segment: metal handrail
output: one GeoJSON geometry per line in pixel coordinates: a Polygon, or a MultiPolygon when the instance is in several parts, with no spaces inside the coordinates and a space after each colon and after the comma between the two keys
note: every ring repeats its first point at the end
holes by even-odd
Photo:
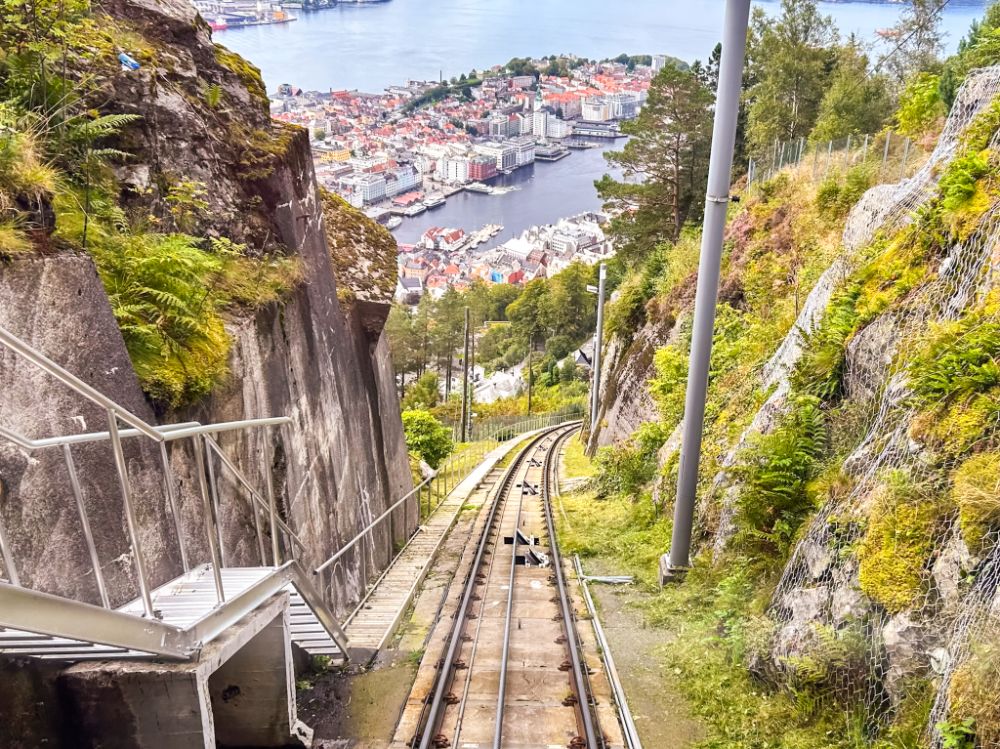
{"type": "Polygon", "coordinates": [[[165,437],[142,419],[103,394],[47,357],[39,351],[0,326],[0,343],[58,380],[83,397],[115,415],[123,421],[155,441],[162,441],[165,437]]]}
{"type": "MultiPolygon", "coordinates": [[[[209,436],[207,442],[213,451],[220,459],[224,466],[232,473],[248,492],[253,500],[258,503],[265,512],[269,512],[269,505],[252,486],[246,477],[225,454],[215,439],[209,436]]],[[[278,526],[303,552],[307,548],[291,528],[280,518],[275,518],[278,526]]]]}
{"type": "MultiPolygon", "coordinates": [[[[434,480],[441,476],[447,479],[450,474],[449,469],[454,462],[468,459],[468,454],[463,451],[449,457],[443,465],[395,502],[360,531],[349,541],[329,558],[313,570],[314,575],[320,574],[332,566],[404,503],[415,494],[430,486],[434,480]]],[[[488,435],[485,441],[499,443],[500,434],[525,426],[524,431],[514,433],[510,439],[514,439],[541,426],[543,421],[559,418],[568,420],[572,415],[580,415],[571,411],[565,414],[559,413],[548,415],[540,415],[528,420],[501,426],[488,435]]]]}
{"type": "MultiPolygon", "coordinates": [[[[103,441],[110,439],[110,435],[108,431],[69,435],[36,439],[31,438],[0,425],[0,436],[30,451],[52,447],[103,441]]],[[[157,426],[153,426],[154,429],[164,434],[180,429],[200,425],[200,422],[183,422],[181,423],[157,426]]],[[[119,430],[119,438],[128,438],[138,436],[145,436],[145,434],[136,429],[119,430]]]]}

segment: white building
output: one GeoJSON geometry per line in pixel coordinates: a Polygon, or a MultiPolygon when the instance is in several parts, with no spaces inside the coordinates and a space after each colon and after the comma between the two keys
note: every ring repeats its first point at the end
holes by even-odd
{"type": "Polygon", "coordinates": [[[517,168],[535,162],[535,142],[533,136],[521,136],[511,140],[510,143],[516,150],[516,159],[515,164],[517,168]]]}
{"type": "Polygon", "coordinates": [[[380,174],[363,174],[355,177],[357,188],[363,203],[368,204],[380,201],[387,197],[387,186],[385,177],[380,174]]]}
{"type": "Polygon", "coordinates": [[[546,131],[547,137],[555,139],[561,139],[569,137],[573,132],[573,123],[554,117],[550,117],[548,122],[546,131]]]}
{"type": "Polygon", "coordinates": [[[512,144],[494,143],[485,143],[475,146],[476,152],[493,157],[496,161],[498,171],[509,170],[517,167],[517,150],[512,144]]]}
{"type": "Polygon", "coordinates": [[[583,102],[581,112],[581,117],[584,121],[595,122],[604,122],[611,119],[609,108],[607,103],[603,97],[590,97],[583,102]]]}

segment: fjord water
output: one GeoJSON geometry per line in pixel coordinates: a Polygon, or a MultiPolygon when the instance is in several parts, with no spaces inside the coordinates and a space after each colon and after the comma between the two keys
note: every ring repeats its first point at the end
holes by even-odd
{"type": "MultiPolygon", "coordinates": [[[[705,59],[720,37],[725,0],[412,0],[391,0],[369,3],[342,2],[332,8],[314,11],[295,10],[298,20],[287,24],[241,28],[217,33],[214,38],[260,66],[269,90],[286,81],[306,89],[324,90],[345,88],[375,91],[413,79],[436,79],[502,63],[513,57],[573,53],[595,59],[623,53],[666,53],[686,60],[705,59]]],[[[890,2],[820,2],[821,10],[833,17],[844,36],[855,31],[864,40],[873,40],[876,30],[894,25],[902,5],[890,2]]],[[[953,50],[973,19],[983,15],[984,0],[951,0],[944,10],[943,23],[948,49],[953,50]]],[[[778,0],[757,3],[770,14],[779,10],[778,0]]]]}
{"type": "MultiPolygon", "coordinates": [[[[294,11],[300,19],[288,24],[242,28],[217,33],[214,38],[260,66],[270,91],[286,81],[308,90],[355,89],[372,92],[413,79],[447,77],[508,61],[511,57],[571,53],[593,58],[642,53],[666,53],[686,60],[705,59],[720,36],[725,0],[406,0],[372,3],[343,2],[332,8],[315,11],[294,11]]],[[[451,197],[445,205],[408,220],[394,232],[399,242],[412,244],[430,226],[457,227],[473,232],[489,222],[506,227],[484,249],[534,226],[602,207],[592,183],[609,171],[602,152],[618,143],[578,152],[556,163],[537,163],[493,182],[518,188],[502,196],[491,196],[467,192],[451,197]]],[[[833,16],[842,34],[856,32],[864,40],[876,40],[875,30],[894,25],[900,13],[899,3],[821,2],[822,11],[833,16]]],[[[951,0],[943,16],[948,48],[952,50],[984,7],[982,0],[951,0]]],[[[776,0],[759,4],[774,14],[780,5],[776,0]]]]}

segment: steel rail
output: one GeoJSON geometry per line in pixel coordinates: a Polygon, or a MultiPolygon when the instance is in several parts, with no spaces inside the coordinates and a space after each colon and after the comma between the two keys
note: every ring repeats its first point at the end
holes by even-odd
{"type": "MultiPolygon", "coordinates": [[[[495,725],[492,749],[500,749],[502,744],[503,724],[506,700],[507,678],[510,650],[511,627],[514,599],[514,587],[517,568],[517,556],[519,533],[524,497],[526,490],[528,469],[526,468],[522,477],[514,517],[514,525],[512,535],[512,553],[508,581],[507,600],[506,604],[497,697],[495,725]]],[[[532,448],[536,453],[552,433],[548,433],[532,448]]],[[[498,540],[502,539],[503,529],[498,528],[498,540]]],[[[504,501],[504,514],[506,514],[506,500],[504,501]]],[[[507,485],[506,490],[511,490],[507,485]]]]}
{"type": "Polygon", "coordinates": [[[556,579],[567,647],[570,655],[574,685],[581,715],[587,749],[603,749],[604,745],[603,736],[598,736],[591,708],[590,692],[581,655],[573,608],[570,602],[554,524],[551,505],[549,501],[550,483],[555,464],[553,456],[558,454],[558,444],[570,434],[573,430],[566,430],[556,441],[545,457],[542,478],[542,503],[549,539],[550,556],[556,579]]]}
{"type": "Polygon", "coordinates": [[[438,673],[432,697],[425,714],[424,726],[420,736],[419,749],[430,749],[435,737],[435,733],[445,699],[446,692],[453,675],[455,657],[462,639],[462,632],[476,582],[476,577],[483,561],[490,536],[490,531],[498,517],[498,511],[513,479],[527,454],[551,432],[559,427],[553,427],[531,438],[527,445],[520,451],[505,473],[499,484],[500,488],[494,497],[489,509],[489,513],[477,547],[475,556],[465,583],[463,593],[449,638],[445,657],[438,673]]]}

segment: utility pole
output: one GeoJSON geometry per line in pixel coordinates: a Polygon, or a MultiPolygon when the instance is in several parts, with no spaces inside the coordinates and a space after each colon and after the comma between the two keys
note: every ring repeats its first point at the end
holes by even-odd
{"type": "Polygon", "coordinates": [[[466,443],[468,422],[468,396],[469,374],[470,343],[469,339],[470,331],[470,311],[467,305],[464,310],[464,341],[463,374],[462,404],[461,415],[461,442],[466,443]]]}
{"type": "Polygon", "coordinates": [[[683,424],[683,432],[676,502],[670,552],[661,557],[659,571],[660,583],[681,579],[690,567],[690,550],[710,362],[719,285],[723,239],[729,195],[751,0],[727,0],[720,70],[697,287],[691,349],[683,424]]]}
{"type": "Polygon", "coordinates": [[[532,353],[533,341],[531,336],[529,336],[527,363],[528,372],[527,381],[527,415],[531,416],[532,398],[532,353]]]}
{"type": "Polygon", "coordinates": [[[596,427],[600,402],[601,358],[601,352],[603,337],[603,315],[605,295],[606,263],[601,263],[599,267],[599,275],[598,288],[588,285],[587,290],[598,295],[597,310],[597,317],[592,364],[591,416],[590,435],[594,434],[596,427]]]}
{"type": "Polygon", "coordinates": [[[473,414],[472,410],[474,401],[475,379],[475,330],[470,331],[470,369],[472,381],[468,389],[467,400],[467,413],[468,433],[471,437],[473,434],[473,414]]]}

